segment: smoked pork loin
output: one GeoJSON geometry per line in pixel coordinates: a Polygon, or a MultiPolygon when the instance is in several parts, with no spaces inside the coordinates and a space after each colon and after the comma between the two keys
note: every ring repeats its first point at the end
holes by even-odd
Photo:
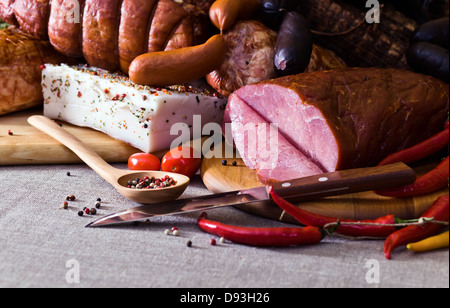
{"type": "Polygon", "coordinates": [[[46,63],[74,63],[75,59],[65,57],[54,50],[48,41],[44,41],[32,38],[27,35],[13,26],[6,29],[0,30],[0,115],[2,115],[26,109],[35,106],[41,105],[43,97],[41,83],[41,70],[40,66],[46,63]]]}
{"type": "Polygon", "coordinates": [[[355,168],[375,165],[389,154],[413,145],[441,130],[448,115],[448,85],[432,77],[398,69],[366,68],[349,68],[343,69],[300,74],[261,82],[257,84],[244,86],[230,95],[224,118],[224,128],[231,126],[233,141],[240,155],[249,168],[256,169],[260,180],[263,184],[343,169],[355,168]],[[275,141],[269,142],[267,138],[275,136],[275,141]],[[277,133],[273,134],[273,128],[278,128],[277,133]]]}

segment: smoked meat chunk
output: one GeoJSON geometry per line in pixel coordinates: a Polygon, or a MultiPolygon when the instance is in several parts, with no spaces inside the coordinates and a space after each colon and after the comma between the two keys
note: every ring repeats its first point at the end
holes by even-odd
{"type": "MultiPolygon", "coordinates": [[[[264,121],[277,124],[279,131],[291,144],[325,172],[345,169],[371,166],[375,165],[388,155],[413,145],[442,130],[448,115],[448,85],[432,77],[399,69],[384,68],[346,68],[342,69],[300,74],[261,82],[257,84],[245,86],[234,92],[234,100],[241,100],[259,114],[264,121]]],[[[231,110],[236,103],[227,107],[224,119],[231,121],[240,112],[241,123],[245,124],[246,113],[243,108],[231,110]]],[[[233,136],[235,144],[243,139],[233,136]]],[[[279,155],[280,159],[290,159],[285,155],[279,155]]]]}

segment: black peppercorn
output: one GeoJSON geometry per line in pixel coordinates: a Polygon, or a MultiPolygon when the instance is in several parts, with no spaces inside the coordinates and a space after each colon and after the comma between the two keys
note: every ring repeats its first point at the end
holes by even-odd
{"type": "Polygon", "coordinates": [[[224,166],[227,165],[228,161],[227,163],[227,160],[223,159],[225,160],[222,160],[221,164],[222,162],[222,166],[223,164],[224,166]]]}
{"type": "Polygon", "coordinates": [[[79,211],[78,214],[78,216],[83,216],[84,214],[84,212],[83,211],[79,211]]]}

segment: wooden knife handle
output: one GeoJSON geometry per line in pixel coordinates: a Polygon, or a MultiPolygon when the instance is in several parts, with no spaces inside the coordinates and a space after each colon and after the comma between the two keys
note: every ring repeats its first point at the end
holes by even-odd
{"type": "Polygon", "coordinates": [[[339,171],[317,175],[288,181],[278,182],[272,185],[277,194],[293,202],[338,195],[396,187],[412,184],[416,178],[415,171],[403,163],[395,163],[389,165],[355,169],[351,169],[339,171]]]}

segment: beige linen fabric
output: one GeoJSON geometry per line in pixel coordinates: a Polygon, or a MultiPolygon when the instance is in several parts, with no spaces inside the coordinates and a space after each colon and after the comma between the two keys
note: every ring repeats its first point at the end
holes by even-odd
{"type": "MultiPolygon", "coordinates": [[[[104,228],[84,228],[94,218],[138,205],[119,195],[112,187],[84,164],[53,166],[0,166],[0,287],[77,287],[86,288],[93,287],[236,288],[359,287],[363,288],[380,287],[449,287],[449,256],[448,249],[422,254],[414,254],[405,249],[395,250],[392,260],[385,260],[383,253],[383,241],[373,240],[350,240],[334,236],[326,238],[320,245],[284,248],[256,248],[226,242],[211,246],[210,239],[214,237],[203,232],[196,225],[197,213],[153,218],[149,224],[143,223],[104,228]],[[95,217],[87,215],[80,217],[76,213],[84,207],[93,207],[97,198],[102,198],[102,207],[95,217]],[[78,200],[69,203],[70,209],[60,209],[66,196],[73,194],[78,200]],[[164,230],[177,226],[181,234],[177,236],[165,235],[164,230]],[[185,245],[192,240],[192,248],[185,245]],[[79,276],[74,275],[75,268],[79,276]]],[[[287,226],[281,223],[252,215],[230,207],[209,211],[209,217],[229,224],[252,226],[287,226]]],[[[182,197],[209,194],[198,176],[182,197]]],[[[120,168],[126,168],[125,164],[116,166],[120,168]]]]}

